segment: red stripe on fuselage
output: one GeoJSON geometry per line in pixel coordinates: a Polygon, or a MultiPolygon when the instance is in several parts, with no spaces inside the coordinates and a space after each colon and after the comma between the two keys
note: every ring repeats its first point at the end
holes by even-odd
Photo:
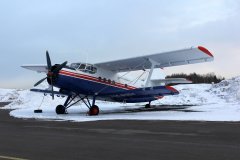
{"type": "Polygon", "coordinates": [[[76,73],[63,70],[62,69],[59,73],[62,75],[69,76],[71,77],[78,78],[91,81],[107,85],[120,88],[122,89],[126,89],[130,90],[132,89],[136,89],[136,87],[131,86],[127,86],[127,87],[123,84],[116,82],[114,83],[116,84],[111,84],[107,82],[104,82],[95,77],[87,75],[76,73]]]}

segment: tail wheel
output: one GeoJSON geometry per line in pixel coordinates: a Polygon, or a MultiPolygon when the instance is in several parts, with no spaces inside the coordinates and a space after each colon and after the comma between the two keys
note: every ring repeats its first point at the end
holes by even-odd
{"type": "Polygon", "coordinates": [[[62,105],[58,105],[56,108],[56,113],[59,114],[65,114],[66,112],[66,110],[64,106],[62,105]]]}
{"type": "Polygon", "coordinates": [[[145,107],[146,108],[151,108],[151,105],[150,104],[146,104],[145,107]]]}
{"type": "Polygon", "coordinates": [[[88,114],[91,116],[94,116],[99,114],[99,107],[97,105],[93,105],[89,110],[88,114]]]}

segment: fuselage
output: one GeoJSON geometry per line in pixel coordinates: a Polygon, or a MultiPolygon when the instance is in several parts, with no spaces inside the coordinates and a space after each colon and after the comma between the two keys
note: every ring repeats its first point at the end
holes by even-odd
{"type": "MultiPolygon", "coordinates": [[[[109,98],[112,92],[113,93],[125,91],[132,90],[139,88],[139,86],[135,85],[130,85],[123,82],[128,82],[125,80],[120,78],[120,75],[117,74],[108,70],[105,70],[101,68],[97,68],[88,64],[88,70],[86,66],[81,68],[81,63],[78,67],[71,65],[62,69],[59,73],[54,85],[55,86],[63,90],[71,91],[80,94],[99,97],[99,98],[103,100],[124,102],[126,100],[122,99],[120,99],[114,98],[116,99],[109,98]]],[[[146,102],[155,100],[160,98],[160,96],[156,97],[150,96],[138,97],[134,97],[134,95],[129,95],[128,102],[133,102],[131,103],[140,102],[146,102]]]]}

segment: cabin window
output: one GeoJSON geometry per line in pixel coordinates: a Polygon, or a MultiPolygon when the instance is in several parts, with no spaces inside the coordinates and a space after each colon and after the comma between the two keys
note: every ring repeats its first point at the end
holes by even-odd
{"type": "Polygon", "coordinates": [[[93,70],[92,69],[92,66],[88,65],[87,65],[86,69],[89,71],[93,70]]]}
{"type": "Polygon", "coordinates": [[[95,67],[93,67],[92,70],[93,73],[96,73],[97,72],[97,68],[95,67]]]}
{"type": "Polygon", "coordinates": [[[86,69],[89,73],[94,74],[97,72],[97,68],[92,66],[93,65],[89,65],[89,67],[88,65],[86,69]]]}
{"type": "Polygon", "coordinates": [[[73,63],[75,64],[71,64],[71,66],[74,65],[76,66],[74,66],[76,70],[77,69],[83,72],[90,73],[91,74],[95,74],[97,72],[97,68],[92,65],[93,64],[89,64],[81,63],[83,64],[77,63],[73,63]],[[79,65],[76,65],[77,64],[79,65]]]}
{"type": "Polygon", "coordinates": [[[79,68],[77,69],[81,70],[85,70],[86,66],[86,64],[81,64],[79,68]]]}
{"type": "Polygon", "coordinates": [[[90,73],[91,74],[95,74],[97,72],[97,68],[90,64],[86,64],[86,66],[84,72],[90,73]]]}
{"type": "Polygon", "coordinates": [[[80,65],[80,63],[73,63],[69,66],[74,69],[78,69],[80,65]]]}

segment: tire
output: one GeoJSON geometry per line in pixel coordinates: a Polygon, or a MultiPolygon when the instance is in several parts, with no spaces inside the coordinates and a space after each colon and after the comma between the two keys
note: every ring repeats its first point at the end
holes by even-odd
{"type": "Polygon", "coordinates": [[[66,113],[66,109],[65,108],[63,105],[59,105],[55,108],[57,109],[55,110],[57,114],[65,114],[66,113]]]}
{"type": "Polygon", "coordinates": [[[150,104],[146,104],[145,107],[146,108],[151,108],[151,105],[150,104]]]}
{"type": "Polygon", "coordinates": [[[88,116],[95,116],[99,114],[99,107],[97,105],[93,105],[89,110],[88,114],[90,115],[88,116]]]}

